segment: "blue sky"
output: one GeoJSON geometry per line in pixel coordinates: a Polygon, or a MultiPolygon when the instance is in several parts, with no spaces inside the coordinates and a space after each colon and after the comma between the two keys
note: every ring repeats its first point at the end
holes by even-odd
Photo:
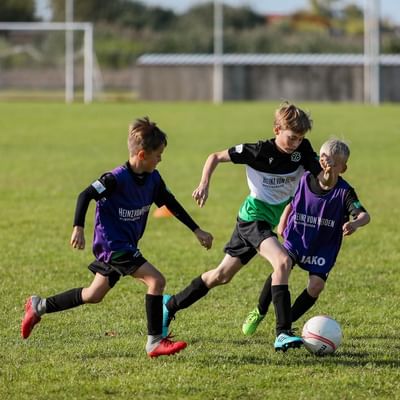
{"type": "MultiPolygon", "coordinates": [[[[247,5],[259,12],[266,13],[289,13],[299,9],[306,8],[309,4],[309,0],[224,0],[224,3],[236,6],[241,5],[247,5]]],[[[143,3],[150,5],[155,5],[166,8],[171,8],[178,12],[182,12],[186,10],[191,6],[195,4],[200,4],[211,0],[142,0],[143,3]]],[[[400,25],[400,0],[380,0],[381,14],[383,18],[388,18],[400,25]]],[[[39,6],[40,13],[46,16],[46,6],[47,0],[36,0],[39,6]]],[[[350,3],[355,3],[362,7],[367,0],[341,0],[341,4],[350,3]]]]}

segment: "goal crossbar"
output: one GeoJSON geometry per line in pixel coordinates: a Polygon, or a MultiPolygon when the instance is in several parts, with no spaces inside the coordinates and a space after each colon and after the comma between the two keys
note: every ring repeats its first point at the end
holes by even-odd
{"type": "MultiPolygon", "coordinates": [[[[93,99],[93,24],[88,22],[0,22],[0,30],[7,31],[13,30],[20,31],[84,31],[84,103],[90,103],[93,99]]],[[[72,85],[72,88],[66,88],[66,92],[73,90],[73,80],[71,81],[66,75],[66,84],[72,85]]],[[[69,56],[67,46],[66,47],[66,61],[69,56]]]]}

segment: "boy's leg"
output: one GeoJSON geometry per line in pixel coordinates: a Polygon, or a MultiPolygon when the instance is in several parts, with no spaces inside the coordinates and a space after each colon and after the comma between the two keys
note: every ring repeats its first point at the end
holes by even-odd
{"type": "Polygon", "coordinates": [[[260,313],[260,314],[264,315],[267,313],[270,303],[271,305],[272,299],[272,294],[271,290],[272,280],[272,274],[270,274],[266,281],[262,290],[259,297],[258,306],[257,306],[260,313]]]}
{"type": "Polygon", "coordinates": [[[309,277],[308,287],[298,296],[294,303],[292,307],[292,322],[296,321],[303,315],[314,305],[317,300],[319,295],[324,288],[328,274],[320,274],[316,275],[311,273],[309,277]]]}
{"type": "Polygon", "coordinates": [[[260,254],[270,262],[274,269],[272,276],[271,291],[271,295],[275,310],[276,320],[276,339],[274,345],[275,349],[285,351],[289,348],[300,347],[303,342],[301,338],[293,335],[291,328],[291,308],[290,295],[288,283],[291,270],[293,264],[291,259],[276,237],[270,237],[261,242],[259,250],[260,254]]]}
{"type": "Polygon", "coordinates": [[[163,355],[172,355],[184,349],[187,345],[187,343],[182,341],[174,342],[167,337],[163,338],[162,332],[163,298],[162,293],[165,286],[165,280],[161,273],[152,265],[147,261],[133,273],[132,276],[142,281],[149,287],[145,299],[145,306],[146,310],[148,335],[146,347],[146,351],[149,357],[157,357],[163,355]]]}
{"type": "Polygon", "coordinates": [[[163,328],[164,331],[168,329],[169,324],[177,311],[189,307],[207,294],[213,287],[228,283],[241,268],[243,265],[240,258],[231,256],[227,253],[218,267],[204,273],[196,278],[184,289],[175,295],[170,296],[164,307],[163,328]]]}
{"type": "Polygon", "coordinates": [[[258,326],[264,318],[272,301],[272,294],[271,290],[272,278],[272,274],[270,274],[266,281],[260,294],[258,303],[257,307],[250,312],[246,318],[242,326],[242,332],[246,335],[250,335],[254,334],[258,326]]]}
{"type": "Polygon", "coordinates": [[[292,322],[295,322],[302,316],[314,305],[317,300],[318,299],[313,297],[308,294],[307,288],[303,290],[303,291],[296,299],[292,307],[292,322]]]}
{"type": "Polygon", "coordinates": [[[33,296],[29,297],[25,305],[25,314],[21,326],[21,334],[24,339],[28,338],[35,325],[40,322],[42,314],[57,312],[73,308],[86,303],[96,303],[100,301],[110,289],[108,278],[97,273],[94,278],[91,284],[88,288],[75,288],[47,298],[41,298],[38,296],[33,296]]]}

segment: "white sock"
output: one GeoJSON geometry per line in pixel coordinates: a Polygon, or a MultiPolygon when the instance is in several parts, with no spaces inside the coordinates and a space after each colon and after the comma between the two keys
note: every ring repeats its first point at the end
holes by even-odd
{"type": "Polygon", "coordinates": [[[163,339],[162,334],[158,335],[148,335],[148,337],[146,347],[146,352],[148,353],[154,350],[159,344],[162,339],[163,339]]]}

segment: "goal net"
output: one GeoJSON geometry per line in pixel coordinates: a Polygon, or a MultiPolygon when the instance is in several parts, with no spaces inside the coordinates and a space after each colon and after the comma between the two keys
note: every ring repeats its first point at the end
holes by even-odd
{"type": "Polygon", "coordinates": [[[86,103],[90,103],[93,99],[94,86],[93,59],[93,28],[91,23],[53,23],[49,22],[39,23],[12,23],[0,22],[0,99],[17,98],[21,99],[28,98],[65,98],[65,102],[71,102],[75,99],[82,99],[86,103]]]}

